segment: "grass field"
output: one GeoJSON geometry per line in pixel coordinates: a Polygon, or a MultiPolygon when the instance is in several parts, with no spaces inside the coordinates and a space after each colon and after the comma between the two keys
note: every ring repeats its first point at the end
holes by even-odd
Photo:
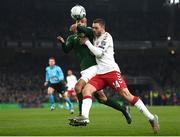
{"type": "MultiPolygon", "coordinates": [[[[59,109],[57,108],[55,111],[51,112],[47,109],[28,109],[0,110],[0,135],[42,135],[46,136],[53,135],[67,135],[72,136],[79,135],[77,136],[84,135],[104,135],[108,136],[113,135],[130,135],[128,136],[135,135],[153,135],[152,129],[151,129],[150,125],[144,117],[132,107],[131,110],[133,121],[131,125],[128,125],[125,120],[121,113],[107,107],[99,106],[100,107],[94,106],[91,111],[91,123],[86,127],[72,127],[68,125],[68,118],[72,116],[76,116],[78,114],[70,115],[67,110],[59,109]]],[[[150,107],[149,109],[154,113],[158,114],[160,122],[161,130],[159,135],[180,135],[180,107],[150,107]]]]}

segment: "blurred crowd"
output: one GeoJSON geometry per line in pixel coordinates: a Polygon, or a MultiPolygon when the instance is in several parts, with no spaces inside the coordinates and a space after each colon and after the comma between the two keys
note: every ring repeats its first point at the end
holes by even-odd
{"type": "MultiPolygon", "coordinates": [[[[35,61],[33,58],[29,59],[29,57],[23,57],[22,59],[14,58],[14,59],[4,63],[0,63],[0,102],[3,103],[19,103],[22,107],[26,107],[41,106],[42,102],[47,102],[47,98],[45,89],[43,86],[43,77],[42,73],[43,68],[37,68],[35,64],[34,64],[37,59],[35,61]]],[[[41,63],[40,60],[38,65],[38,66],[42,64],[41,63]]]]}
{"type": "Polygon", "coordinates": [[[39,81],[39,78],[32,78],[35,80],[30,80],[31,75],[28,75],[28,78],[23,76],[24,75],[12,75],[12,77],[11,78],[7,76],[6,77],[5,81],[2,81],[2,84],[0,84],[0,103],[17,103],[21,105],[21,107],[32,107],[37,106],[39,107],[43,104],[41,103],[47,102],[47,98],[45,90],[43,90],[39,87],[41,86],[35,83],[39,81]],[[31,83],[32,81],[33,83],[33,84],[31,83]],[[18,79],[16,78],[19,77],[18,79]],[[16,77],[13,77],[14,76],[16,77]],[[11,83],[13,84],[10,84],[11,83]]]}
{"type": "MultiPolygon", "coordinates": [[[[152,90],[154,91],[147,90],[143,89],[145,90],[135,90],[134,89],[133,94],[139,96],[141,98],[145,105],[156,105],[160,106],[171,105],[179,105],[180,103],[180,94],[179,90],[177,91],[173,91],[169,89],[169,90],[160,91],[158,90],[152,90]]],[[[106,88],[106,94],[111,97],[112,97],[117,100],[122,101],[127,104],[127,101],[126,101],[116,93],[114,92],[112,92],[112,90],[108,88],[107,90],[106,88]]]]}
{"type": "MultiPolygon", "coordinates": [[[[139,89],[133,88],[132,92],[136,95],[140,96],[146,104],[163,105],[175,105],[180,103],[180,85],[179,87],[180,79],[180,65],[179,63],[180,57],[158,56],[137,55],[135,56],[123,55],[116,57],[116,62],[117,61],[122,71],[123,75],[130,76],[147,76],[152,77],[153,83],[149,88],[144,87],[139,89]]],[[[12,59],[7,59],[8,62],[0,63],[0,103],[18,103],[22,105],[22,107],[27,107],[40,106],[44,103],[48,101],[48,98],[46,89],[43,85],[44,81],[44,70],[47,63],[47,58],[41,57],[37,57],[29,55],[25,55],[23,56],[21,55],[12,59]]],[[[63,65],[59,65],[63,68],[65,74],[65,69],[73,67],[74,62],[71,65],[71,60],[72,56],[68,57],[66,56],[64,59],[62,56],[61,60],[69,60],[67,65],[64,61],[63,65]]],[[[106,93],[110,96],[116,97],[115,93],[110,91],[106,93]]],[[[80,70],[74,69],[75,72],[78,72],[80,70]]]]}
{"type": "MultiPolygon", "coordinates": [[[[73,0],[63,1],[53,1],[47,0],[42,2],[41,0],[22,1],[16,0],[15,1],[7,0],[0,3],[0,48],[4,46],[6,50],[7,42],[15,41],[20,45],[16,46],[20,48],[22,43],[28,41],[35,45],[29,47],[34,48],[30,53],[23,52],[13,56],[8,52],[6,51],[7,56],[0,58],[0,103],[20,103],[23,107],[27,105],[31,107],[35,104],[39,106],[43,103],[48,101],[45,87],[43,86],[44,78],[44,71],[49,54],[57,56],[61,59],[60,65],[65,72],[68,68],[72,68],[79,77],[79,68],[74,58],[73,53],[69,53],[73,56],[65,56],[54,48],[53,53],[49,53],[52,49],[43,53],[43,49],[39,49],[39,52],[45,55],[45,58],[40,55],[34,56],[33,50],[37,50],[35,44],[36,43],[50,41],[56,43],[56,37],[59,35],[66,36],[69,32],[69,26],[74,22],[70,16],[70,9],[77,3],[73,0]]],[[[169,7],[164,6],[163,1],[156,1],[148,0],[141,2],[138,0],[133,1],[129,0],[124,1],[116,0],[112,1],[108,0],[96,1],[98,0],[93,0],[89,1],[81,1],[87,12],[88,23],[90,27],[93,19],[100,17],[106,20],[107,31],[111,33],[114,39],[121,42],[132,41],[150,41],[154,43],[162,41],[167,41],[167,37],[170,35],[174,41],[180,40],[180,10],[179,6],[169,7]]],[[[160,105],[169,104],[178,104],[180,99],[179,91],[180,93],[180,58],[179,53],[174,55],[163,55],[153,54],[153,50],[149,55],[137,53],[133,55],[131,51],[122,55],[122,51],[116,50],[116,60],[123,74],[126,78],[131,77],[146,76],[152,79],[151,85],[146,89],[145,87],[140,89],[134,90],[139,87],[134,87],[133,92],[141,97],[147,104],[151,104],[151,103],[160,105]]],[[[107,93],[113,96],[115,95],[107,93]]],[[[0,49],[0,54],[2,53],[0,49]]]]}
{"type": "Polygon", "coordinates": [[[142,100],[143,100],[145,104],[149,105],[153,104],[154,105],[178,105],[179,103],[180,98],[180,94],[177,90],[177,92],[172,92],[171,90],[168,90],[160,92],[158,91],[152,91],[148,94],[147,92],[142,92],[141,94],[142,100]]]}
{"type": "MultiPolygon", "coordinates": [[[[166,8],[153,11],[133,10],[131,11],[130,9],[126,11],[121,9],[122,8],[117,8],[115,12],[113,9],[108,9],[106,14],[103,9],[96,11],[92,10],[90,7],[86,7],[90,8],[88,12],[87,16],[89,20],[89,24],[91,27],[92,20],[97,17],[101,17],[105,19],[107,23],[107,30],[112,34],[115,39],[122,41],[142,41],[148,40],[159,41],[166,40],[170,32],[173,34],[173,40],[180,40],[180,30],[179,26],[180,20],[179,10],[175,11],[174,19],[171,20],[170,14],[166,8]],[[175,25],[171,28],[170,24],[174,24],[175,25]]],[[[72,23],[74,23],[70,16],[70,7],[64,8],[64,7],[53,10],[49,10],[45,8],[41,10],[36,9],[36,6],[32,7],[31,6],[31,10],[26,9],[27,4],[21,5],[23,3],[16,3],[22,6],[21,12],[18,8],[13,7],[16,11],[16,12],[9,10],[9,12],[3,13],[0,18],[0,40],[5,41],[11,40],[20,41],[24,41],[49,40],[54,41],[58,34],[64,35],[68,33],[69,28],[72,23]]],[[[106,7],[100,6],[104,9],[106,7]]]]}
{"type": "MultiPolygon", "coordinates": [[[[165,90],[170,88],[175,90],[179,88],[180,78],[180,64],[179,59],[180,61],[180,56],[164,55],[148,55],[142,54],[136,55],[136,54],[129,56],[129,54],[128,54],[124,56],[116,56],[116,59],[118,63],[120,66],[120,68],[125,75],[134,76],[148,76],[152,77],[155,81],[160,87],[161,90],[165,90]]],[[[118,54],[118,53],[119,52],[115,53],[118,54]]]]}
{"type": "MultiPolygon", "coordinates": [[[[6,19],[2,21],[0,21],[0,33],[1,39],[8,41],[9,40],[27,41],[44,40],[49,40],[54,41],[57,35],[62,34],[60,35],[64,34],[63,35],[68,33],[69,27],[73,22],[68,20],[65,23],[62,18],[52,22],[52,16],[47,14],[47,17],[43,17],[40,13],[40,15],[36,14],[31,14],[30,17],[15,15],[10,15],[11,18],[6,19]],[[48,17],[49,17],[48,22],[47,20],[48,17]]],[[[168,35],[168,25],[167,18],[163,16],[160,14],[152,13],[144,16],[143,13],[137,13],[131,14],[125,13],[114,13],[118,15],[119,16],[113,16],[109,18],[105,19],[107,22],[107,30],[113,35],[115,39],[122,41],[133,40],[131,41],[150,40],[166,40],[168,35]],[[108,21],[113,20],[113,22],[108,21]],[[137,35],[132,35],[135,34],[137,35]]],[[[179,35],[180,33],[177,28],[174,36],[174,40],[179,39],[179,35]]],[[[177,25],[179,21],[177,21],[177,25]]],[[[89,25],[91,25],[90,22],[89,25]]]]}

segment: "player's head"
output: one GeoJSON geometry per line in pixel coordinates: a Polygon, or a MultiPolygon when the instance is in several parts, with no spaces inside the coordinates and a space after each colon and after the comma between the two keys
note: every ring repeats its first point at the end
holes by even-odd
{"type": "Polygon", "coordinates": [[[77,21],[77,24],[81,26],[85,26],[86,28],[87,24],[87,18],[82,18],[82,19],[77,21]]]}
{"type": "Polygon", "coordinates": [[[101,36],[101,33],[102,35],[105,31],[105,21],[102,19],[99,18],[94,20],[92,25],[93,31],[95,36],[101,36]]]}
{"type": "Polygon", "coordinates": [[[78,20],[77,19],[76,23],[71,25],[69,30],[71,31],[69,32],[76,33],[77,31],[77,25],[84,26],[86,27],[87,25],[87,18],[82,18],[84,19],[78,20]]]}
{"type": "Polygon", "coordinates": [[[49,66],[52,67],[55,65],[56,61],[54,57],[50,57],[49,60],[49,66]]]}
{"type": "Polygon", "coordinates": [[[69,76],[73,74],[72,70],[70,68],[67,72],[68,77],[69,76]]]}

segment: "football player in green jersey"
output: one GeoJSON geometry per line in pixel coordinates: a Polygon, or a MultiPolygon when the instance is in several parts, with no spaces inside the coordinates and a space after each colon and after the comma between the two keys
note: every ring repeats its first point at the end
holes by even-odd
{"type": "MultiPolygon", "coordinates": [[[[77,32],[77,24],[73,24],[71,27],[71,31],[72,31],[75,33],[67,37],[66,41],[60,36],[57,37],[58,41],[62,44],[62,48],[65,53],[69,53],[72,49],[74,51],[76,56],[80,63],[81,73],[81,77],[78,81],[75,87],[76,93],[77,91],[77,95],[79,102],[79,112],[81,116],[81,109],[83,96],[82,98],[82,90],[86,84],[92,77],[96,75],[97,71],[97,64],[95,58],[95,57],[86,46],[82,46],[79,40],[79,38],[84,36],[86,34],[77,32]]],[[[117,110],[122,112],[126,119],[128,124],[130,124],[132,120],[131,119],[131,118],[128,107],[124,105],[121,105],[117,102],[109,97],[106,97],[106,96],[102,90],[100,91],[99,91],[95,94],[94,95],[98,101],[99,102],[106,105],[111,107],[117,110]]],[[[87,31],[86,36],[88,36],[90,40],[93,40],[93,35],[89,33],[92,33],[91,28],[87,27],[87,20],[88,19],[84,18],[78,21],[78,25],[83,26],[82,29],[87,29],[83,31],[87,31]]]]}

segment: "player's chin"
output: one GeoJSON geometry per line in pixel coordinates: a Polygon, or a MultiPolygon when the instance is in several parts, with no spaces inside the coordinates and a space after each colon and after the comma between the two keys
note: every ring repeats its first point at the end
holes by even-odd
{"type": "Polygon", "coordinates": [[[93,34],[95,34],[93,35],[99,37],[100,36],[99,33],[94,32],[93,34]]]}

